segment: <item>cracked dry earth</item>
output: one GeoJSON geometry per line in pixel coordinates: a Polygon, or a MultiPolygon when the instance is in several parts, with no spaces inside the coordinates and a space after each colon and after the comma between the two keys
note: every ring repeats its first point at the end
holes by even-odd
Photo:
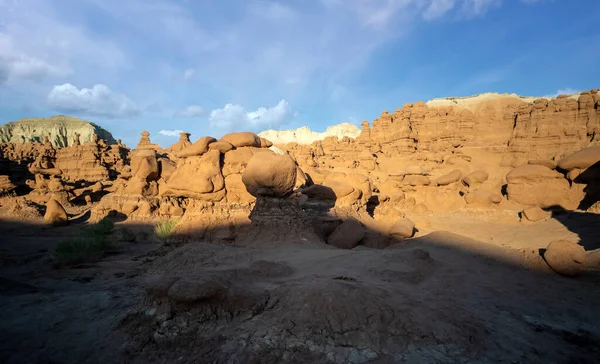
{"type": "Polygon", "coordinates": [[[447,232],[437,232],[380,250],[361,248],[345,251],[318,244],[295,245],[276,244],[255,248],[194,243],[171,249],[149,242],[119,245],[116,251],[96,264],[61,270],[52,269],[39,246],[50,246],[59,234],[70,234],[77,226],[42,232],[33,229],[9,231],[11,243],[5,245],[7,234],[3,234],[0,328],[0,361],[6,363],[276,363],[506,363],[596,363],[600,354],[600,286],[597,274],[586,274],[574,280],[521,267],[523,258],[517,251],[487,244],[447,232]]]}

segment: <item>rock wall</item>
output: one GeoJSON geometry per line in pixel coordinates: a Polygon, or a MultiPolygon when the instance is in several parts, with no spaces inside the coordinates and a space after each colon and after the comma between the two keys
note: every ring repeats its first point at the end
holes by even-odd
{"type": "Polygon", "coordinates": [[[363,125],[363,132],[357,140],[367,144],[380,143],[384,154],[402,154],[418,152],[446,152],[458,147],[482,147],[520,154],[527,157],[550,158],[559,158],[600,140],[598,132],[600,121],[599,96],[596,90],[581,93],[576,100],[565,95],[551,100],[542,98],[527,102],[522,99],[499,95],[495,98],[484,99],[468,107],[458,106],[428,106],[424,101],[406,105],[392,113],[384,111],[381,116],[373,121],[372,127],[368,130],[363,125]]]}
{"type": "Polygon", "coordinates": [[[270,130],[264,131],[258,134],[261,137],[267,139],[276,144],[298,143],[299,144],[310,144],[318,140],[323,140],[329,137],[335,137],[340,140],[344,137],[357,138],[360,134],[360,129],[355,125],[348,123],[342,123],[340,124],[331,126],[326,129],[326,131],[321,133],[312,131],[306,126],[293,130],[270,130]]]}
{"type": "Polygon", "coordinates": [[[74,145],[75,134],[79,134],[81,143],[94,141],[94,135],[110,144],[117,143],[111,133],[95,124],[90,122],[67,116],[58,115],[48,118],[26,118],[5,124],[0,127],[0,143],[39,143],[43,141],[44,137],[48,137],[53,146],[60,148],[74,145]]]}

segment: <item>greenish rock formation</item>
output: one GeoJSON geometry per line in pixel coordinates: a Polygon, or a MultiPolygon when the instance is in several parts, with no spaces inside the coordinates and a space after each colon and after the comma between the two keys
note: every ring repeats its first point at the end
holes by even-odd
{"type": "Polygon", "coordinates": [[[61,148],[74,145],[74,138],[76,133],[80,135],[79,139],[82,144],[93,140],[93,136],[97,135],[99,139],[103,139],[109,144],[117,143],[110,132],[91,122],[67,116],[58,115],[47,118],[25,118],[12,122],[0,126],[0,142],[24,143],[33,142],[43,142],[46,135],[55,147],[61,148]]]}

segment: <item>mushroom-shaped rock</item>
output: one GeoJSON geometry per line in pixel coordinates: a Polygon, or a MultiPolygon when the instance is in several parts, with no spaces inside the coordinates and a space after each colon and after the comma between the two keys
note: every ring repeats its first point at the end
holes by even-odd
{"type": "Polygon", "coordinates": [[[440,186],[444,186],[457,182],[461,179],[463,173],[459,170],[455,170],[451,172],[438,178],[437,177],[436,184],[440,186]]]}
{"type": "Polygon", "coordinates": [[[406,218],[402,218],[395,222],[389,230],[388,234],[393,237],[401,239],[410,238],[414,236],[415,228],[415,224],[410,219],[406,218]]]}
{"type": "Polygon", "coordinates": [[[340,225],[336,229],[327,239],[328,244],[342,249],[350,249],[354,248],[359,245],[360,241],[364,238],[365,232],[363,227],[361,223],[357,220],[353,218],[349,218],[340,225]]]}
{"type": "Polygon", "coordinates": [[[64,225],[68,223],[68,216],[63,206],[55,199],[50,198],[46,205],[46,211],[44,217],[45,222],[55,225],[64,225]]]}
{"type": "Polygon", "coordinates": [[[206,136],[199,139],[190,146],[174,153],[178,158],[184,158],[194,156],[200,156],[206,153],[209,149],[209,145],[214,142],[216,142],[215,138],[208,136],[206,136]]]}
{"type": "Polygon", "coordinates": [[[560,274],[571,277],[577,276],[581,271],[586,259],[586,253],[584,248],[576,243],[565,240],[558,240],[550,242],[544,254],[544,259],[553,270],[560,274]]]}
{"type": "Polygon", "coordinates": [[[179,141],[171,146],[171,151],[176,152],[191,146],[192,144],[189,139],[190,133],[185,132],[181,132],[179,141]]]}
{"type": "Polygon", "coordinates": [[[256,197],[260,196],[283,197],[289,195],[293,191],[296,180],[297,172],[297,167],[293,159],[287,155],[278,155],[271,152],[263,152],[255,155],[250,159],[242,176],[242,180],[248,192],[256,197]]]}
{"type": "Polygon", "coordinates": [[[557,162],[553,160],[547,159],[540,159],[538,160],[530,160],[529,159],[528,164],[533,165],[539,165],[544,166],[550,169],[556,169],[557,165],[557,162]]]}
{"type": "Polygon", "coordinates": [[[466,176],[462,179],[463,183],[467,186],[470,187],[474,185],[483,183],[484,182],[489,178],[489,174],[487,172],[483,171],[475,171],[466,176]]]}
{"type": "Polygon", "coordinates": [[[261,147],[261,138],[255,134],[250,132],[237,132],[235,133],[230,133],[223,136],[219,141],[225,141],[230,143],[236,148],[248,146],[255,147],[261,147]]]}
{"type": "Polygon", "coordinates": [[[523,217],[529,221],[535,222],[547,220],[551,216],[551,212],[547,212],[537,206],[536,206],[525,209],[522,213],[523,217]]]}
{"type": "Polygon", "coordinates": [[[576,168],[581,169],[585,169],[599,162],[600,162],[600,145],[595,147],[591,147],[585,148],[569,156],[562,159],[558,162],[558,167],[564,170],[571,170],[576,168]]]}

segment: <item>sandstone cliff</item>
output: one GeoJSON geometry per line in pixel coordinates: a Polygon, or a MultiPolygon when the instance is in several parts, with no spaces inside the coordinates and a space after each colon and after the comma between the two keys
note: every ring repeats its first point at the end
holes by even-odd
{"type": "Polygon", "coordinates": [[[371,127],[364,121],[362,133],[356,140],[361,144],[381,144],[384,153],[411,154],[415,152],[446,152],[459,147],[479,147],[507,151],[527,158],[560,158],[599,140],[600,111],[598,107],[600,97],[596,89],[575,95],[561,95],[556,98],[533,98],[522,97],[511,94],[488,94],[467,98],[454,98],[433,100],[427,103],[421,101],[407,104],[392,113],[384,111],[379,118],[375,119],[371,127]]]}
{"type": "Polygon", "coordinates": [[[94,135],[112,145],[116,142],[111,133],[95,124],[90,122],[67,116],[58,115],[48,118],[25,118],[12,122],[0,126],[0,143],[17,143],[42,142],[47,135],[53,146],[60,148],[73,145],[76,132],[80,135],[80,142],[84,143],[92,141],[94,135]]]}
{"type": "Polygon", "coordinates": [[[299,144],[310,144],[318,140],[323,140],[328,137],[332,136],[341,139],[346,136],[352,138],[357,138],[361,131],[357,126],[349,123],[342,123],[340,124],[331,126],[327,128],[325,132],[321,133],[312,131],[306,126],[293,130],[284,130],[280,131],[274,130],[270,130],[264,131],[258,134],[261,137],[267,139],[276,144],[298,143],[299,144]]]}

